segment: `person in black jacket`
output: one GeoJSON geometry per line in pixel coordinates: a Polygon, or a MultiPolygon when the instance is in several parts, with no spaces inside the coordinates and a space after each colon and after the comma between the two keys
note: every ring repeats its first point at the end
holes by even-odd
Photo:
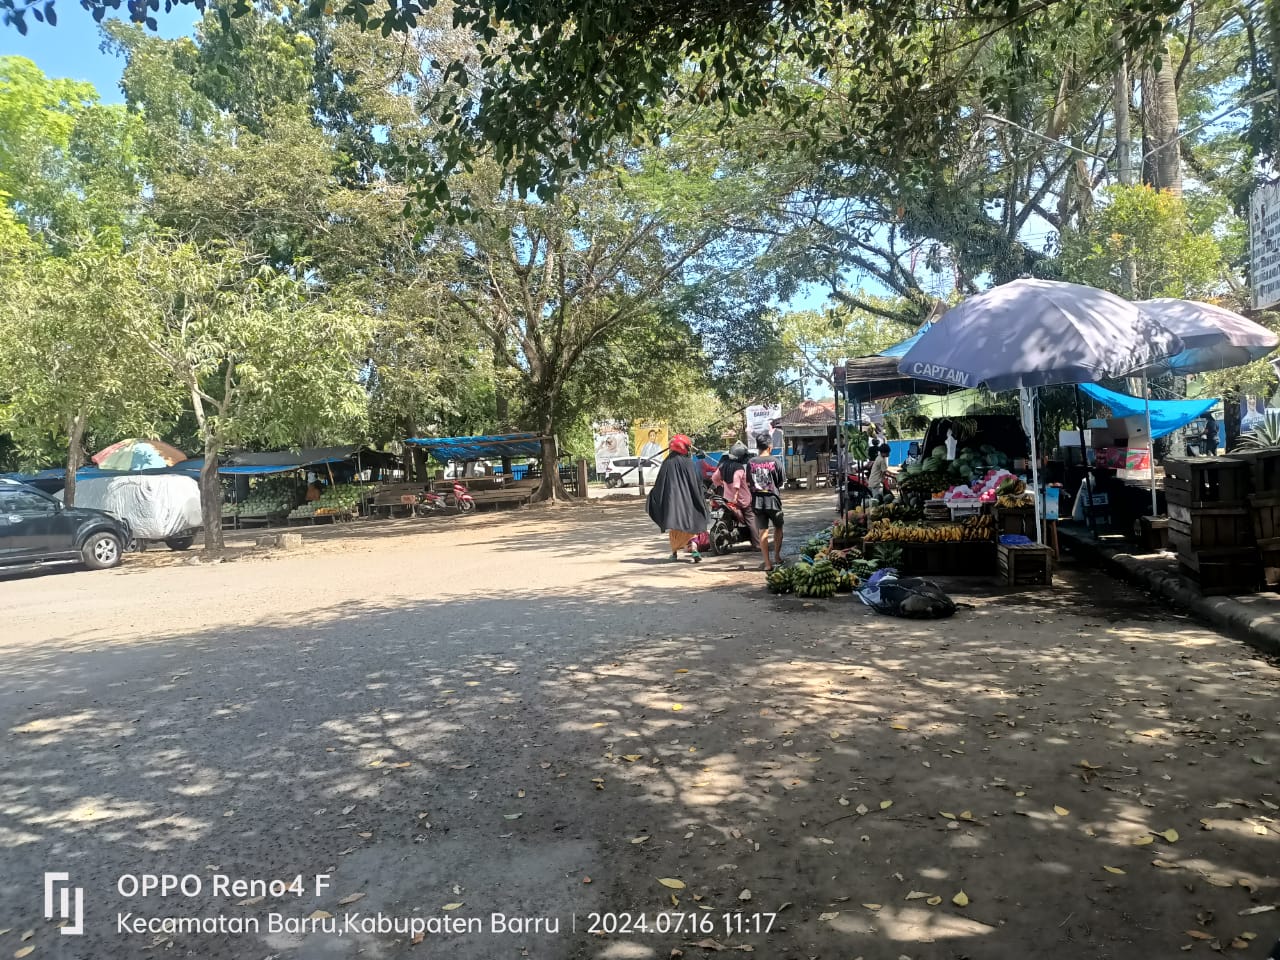
{"type": "Polygon", "coordinates": [[[647,513],[659,528],[668,534],[672,561],[677,560],[681,549],[687,548],[694,564],[702,560],[694,538],[708,529],[709,516],[703,492],[704,487],[700,469],[691,458],[692,440],[685,435],[677,434],[669,441],[669,454],[663,462],[647,501],[647,513]]]}

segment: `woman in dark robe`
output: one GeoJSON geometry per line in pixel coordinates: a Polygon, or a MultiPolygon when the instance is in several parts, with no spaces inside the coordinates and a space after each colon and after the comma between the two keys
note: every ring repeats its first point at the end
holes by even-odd
{"type": "Polygon", "coordinates": [[[707,530],[709,518],[706,502],[703,494],[704,486],[699,467],[690,457],[692,442],[689,437],[678,433],[670,439],[668,455],[662,464],[647,501],[647,513],[661,530],[668,533],[672,560],[677,560],[680,549],[687,548],[695,564],[702,559],[694,540],[698,534],[707,530]]]}

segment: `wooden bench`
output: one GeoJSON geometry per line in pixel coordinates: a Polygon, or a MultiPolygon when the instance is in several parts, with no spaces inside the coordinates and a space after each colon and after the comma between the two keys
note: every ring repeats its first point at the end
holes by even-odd
{"type": "Polygon", "coordinates": [[[396,509],[402,509],[411,514],[425,486],[420,483],[397,483],[381,485],[369,505],[370,516],[385,510],[389,517],[394,517],[396,509]]]}
{"type": "Polygon", "coordinates": [[[504,504],[521,505],[527,502],[533,496],[534,488],[503,489],[471,491],[471,495],[478,509],[484,505],[490,505],[498,507],[504,504]]]}

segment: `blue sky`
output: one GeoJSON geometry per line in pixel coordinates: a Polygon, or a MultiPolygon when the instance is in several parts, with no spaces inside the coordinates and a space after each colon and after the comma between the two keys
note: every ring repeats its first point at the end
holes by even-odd
{"type": "MultiPolygon", "coordinates": [[[[0,55],[15,55],[30,58],[47,76],[68,78],[92,82],[105,103],[117,103],[123,100],[119,85],[124,59],[101,51],[102,33],[92,16],[71,0],[59,0],[55,7],[58,14],[58,24],[55,28],[28,18],[28,34],[24,37],[11,27],[0,28],[0,55]]],[[[199,16],[195,8],[184,4],[168,14],[161,12],[157,16],[160,35],[170,38],[190,33],[199,16]]]]}

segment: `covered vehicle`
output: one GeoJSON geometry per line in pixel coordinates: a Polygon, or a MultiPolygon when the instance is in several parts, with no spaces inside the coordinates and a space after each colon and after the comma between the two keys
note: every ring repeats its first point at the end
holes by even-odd
{"type": "Polygon", "coordinates": [[[91,477],[76,484],[76,506],[103,511],[126,521],[138,546],[150,541],[163,542],[173,550],[184,550],[191,546],[202,524],[199,487],[195,478],[176,474],[91,477]]]}

